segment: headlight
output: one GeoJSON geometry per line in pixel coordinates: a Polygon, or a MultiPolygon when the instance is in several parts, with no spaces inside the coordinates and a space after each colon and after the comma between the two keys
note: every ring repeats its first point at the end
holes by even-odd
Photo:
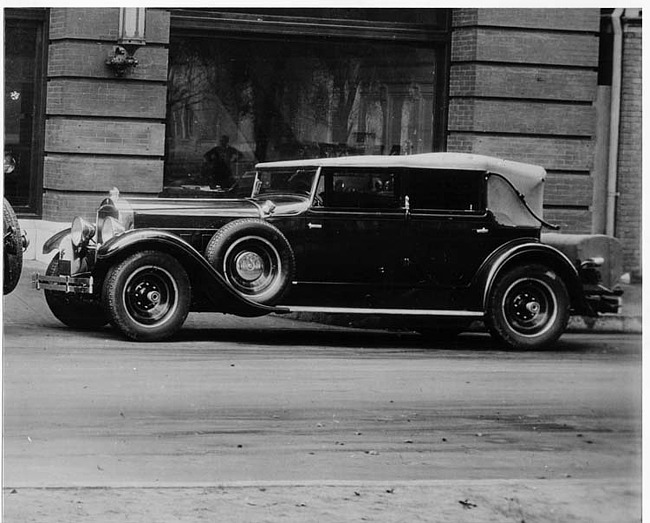
{"type": "Polygon", "coordinates": [[[132,208],[128,201],[120,197],[118,190],[115,188],[110,191],[110,196],[102,201],[97,213],[97,244],[101,245],[113,237],[133,228],[134,222],[134,213],[132,208]]]}
{"type": "Polygon", "coordinates": [[[106,242],[113,237],[125,232],[125,227],[116,219],[112,217],[108,216],[103,221],[101,230],[101,234],[102,242],[106,242]]]}
{"type": "Polygon", "coordinates": [[[95,225],[78,216],[73,219],[71,230],[71,242],[74,247],[78,247],[86,243],[94,237],[96,230],[95,225]]]}

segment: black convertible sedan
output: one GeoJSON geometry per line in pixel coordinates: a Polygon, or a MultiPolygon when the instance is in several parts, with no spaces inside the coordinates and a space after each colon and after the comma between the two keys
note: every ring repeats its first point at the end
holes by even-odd
{"type": "Polygon", "coordinates": [[[541,348],[554,342],[565,330],[570,314],[593,315],[618,312],[621,299],[614,286],[620,275],[620,248],[614,238],[540,233],[543,228],[556,228],[544,220],[542,210],[544,168],[472,154],[431,153],[408,156],[361,156],[263,163],[257,165],[251,195],[243,198],[123,198],[115,188],[99,205],[95,224],[76,216],[70,227],[45,242],[44,253],[57,251],[44,275],[34,275],[35,286],[42,289],[54,316],[72,328],[97,328],[110,322],[131,340],[153,341],[169,338],[181,328],[189,311],[212,311],[254,317],[270,313],[311,312],[384,315],[401,324],[427,334],[449,335],[462,331],[474,320],[483,320],[495,338],[512,348],[541,348]]]}

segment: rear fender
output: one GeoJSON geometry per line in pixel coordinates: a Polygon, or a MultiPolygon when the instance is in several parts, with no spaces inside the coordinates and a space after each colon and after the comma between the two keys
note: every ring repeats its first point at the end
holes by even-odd
{"type": "Polygon", "coordinates": [[[264,315],[273,312],[286,312],[283,308],[263,305],[254,302],[238,294],[227,282],[193,246],[176,235],[162,230],[146,229],[135,229],[113,238],[101,246],[97,252],[97,262],[105,267],[110,266],[134,252],[149,249],[164,251],[175,257],[185,268],[192,281],[200,284],[215,307],[215,311],[235,314],[240,316],[253,317],[264,315]]]}
{"type": "Polygon", "coordinates": [[[512,266],[527,263],[533,263],[545,265],[557,272],[565,284],[570,297],[573,311],[578,314],[594,315],[593,310],[586,301],[577,269],[565,255],[555,248],[532,239],[524,239],[507,243],[492,253],[482,265],[478,272],[474,282],[475,288],[482,292],[481,300],[485,311],[493,286],[499,277],[512,266]]]}

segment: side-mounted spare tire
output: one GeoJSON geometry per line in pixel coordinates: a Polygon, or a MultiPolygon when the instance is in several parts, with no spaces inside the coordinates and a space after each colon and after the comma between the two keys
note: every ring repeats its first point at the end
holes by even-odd
{"type": "Polygon", "coordinates": [[[272,305],[278,302],[290,287],[295,271],[295,259],[293,251],[286,237],[274,226],[262,220],[256,219],[241,219],[230,222],[217,231],[211,239],[206,249],[205,257],[216,271],[223,275],[227,282],[241,295],[252,301],[266,305],[272,305]]]}
{"type": "MultiPolygon", "coordinates": [[[[44,292],[46,301],[51,311],[56,318],[64,324],[72,328],[80,330],[93,330],[101,328],[108,323],[108,318],[103,309],[98,299],[89,295],[66,293],[46,289],[44,292]]],[[[56,254],[45,271],[47,276],[59,276],[59,261],[60,255],[56,254]]]]}
{"type": "Polygon", "coordinates": [[[6,199],[3,199],[3,212],[4,262],[3,289],[3,295],[9,294],[15,289],[19,281],[22,270],[23,263],[22,234],[18,220],[12,207],[6,199]]]}
{"type": "Polygon", "coordinates": [[[494,285],[488,300],[486,315],[486,322],[492,336],[497,340],[514,349],[541,349],[555,342],[565,330],[570,316],[570,300],[566,286],[560,276],[551,268],[538,264],[530,264],[517,267],[508,271],[498,278],[494,285]]]}

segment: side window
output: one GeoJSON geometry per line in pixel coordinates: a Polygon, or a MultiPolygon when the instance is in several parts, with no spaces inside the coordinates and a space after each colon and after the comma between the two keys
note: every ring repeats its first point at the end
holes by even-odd
{"type": "Polygon", "coordinates": [[[407,190],[412,211],[438,211],[468,213],[485,212],[485,173],[478,171],[446,170],[438,169],[412,169],[409,174],[409,186],[407,190]]]}
{"type": "Polygon", "coordinates": [[[391,209],[400,207],[399,194],[399,177],[396,172],[385,170],[338,170],[327,173],[325,177],[325,203],[326,207],[362,209],[391,209]]]}

